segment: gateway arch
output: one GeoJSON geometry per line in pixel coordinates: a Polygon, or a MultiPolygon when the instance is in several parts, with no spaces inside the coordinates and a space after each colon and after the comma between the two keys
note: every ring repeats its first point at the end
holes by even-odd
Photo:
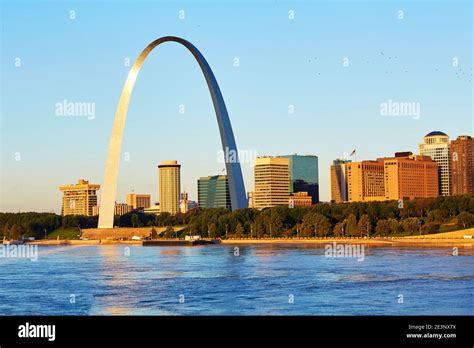
{"type": "Polygon", "coordinates": [[[105,168],[102,196],[100,206],[98,228],[113,228],[115,204],[121,147],[127,111],[131,95],[139,72],[144,61],[152,50],[162,43],[170,41],[179,43],[190,51],[198,63],[206,80],[213,103],[224,153],[235,153],[237,160],[231,163],[226,159],[226,168],[228,179],[232,210],[247,207],[244,184],[236,145],[230,121],[223,97],[215,77],[208,63],[198,49],[188,41],[178,37],[166,36],[153,41],[144,49],[136,60],[128,75],[120,97],[113,126],[105,168]]]}

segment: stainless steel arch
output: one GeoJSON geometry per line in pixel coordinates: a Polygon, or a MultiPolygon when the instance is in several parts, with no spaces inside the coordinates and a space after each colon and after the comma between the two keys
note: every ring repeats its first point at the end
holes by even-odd
{"type": "Polygon", "coordinates": [[[247,204],[242,174],[236,145],[230,121],[222,95],[214,74],[204,57],[195,46],[188,41],[178,37],[166,36],[153,41],[144,49],[136,60],[127,77],[117,108],[109,146],[108,156],[106,161],[102,194],[99,215],[98,228],[112,228],[113,226],[118,174],[122,139],[129,102],[137,76],[145,59],[154,48],[162,43],[170,41],[179,43],[187,48],[198,62],[206,80],[212,99],[218,124],[222,145],[224,152],[235,151],[237,160],[232,163],[226,160],[226,169],[228,178],[232,209],[245,208],[247,204]]]}

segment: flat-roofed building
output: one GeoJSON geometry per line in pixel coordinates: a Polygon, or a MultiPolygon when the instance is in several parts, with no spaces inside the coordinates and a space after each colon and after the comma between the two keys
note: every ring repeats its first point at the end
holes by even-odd
{"type": "Polygon", "coordinates": [[[227,175],[216,175],[214,176],[199,177],[198,182],[198,203],[199,207],[204,208],[224,208],[231,209],[231,204],[229,187],[227,175]]]}
{"type": "Polygon", "coordinates": [[[129,193],[126,198],[127,204],[133,208],[131,209],[142,209],[150,207],[151,203],[151,195],[147,194],[143,194],[129,193]]]}
{"type": "Polygon", "coordinates": [[[352,162],[347,164],[348,197],[348,202],[361,201],[380,201],[385,200],[384,177],[384,166],[382,161],[362,161],[360,162],[352,162]]]}
{"type": "Polygon", "coordinates": [[[77,184],[73,184],[61,186],[58,188],[63,192],[62,205],[62,216],[71,215],[78,215],[93,216],[93,207],[97,206],[97,192],[100,188],[100,185],[96,184],[89,184],[89,181],[80,179],[77,184]]]}
{"type": "MultiPolygon", "coordinates": [[[[114,210],[114,215],[120,215],[118,216],[124,215],[132,211],[133,210],[132,206],[129,205],[125,203],[115,203],[114,210]]],[[[99,215],[99,213],[100,205],[98,205],[93,207],[93,216],[95,216],[99,215]]]]}
{"type": "Polygon", "coordinates": [[[254,190],[252,196],[253,207],[259,209],[281,205],[288,205],[289,202],[290,186],[289,159],[281,157],[257,157],[255,161],[254,172],[254,190]]]}
{"type": "Polygon", "coordinates": [[[412,199],[419,197],[437,197],[439,192],[438,183],[438,166],[436,162],[432,160],[430,156],[413,155],[410,153],[396,153],[395,157],[378,159],[384,163],[385,183],[385,198],[389,200],[412,199]]]}
{"type": "Polygon", "coordinates": [[[278,157],[288,158],[289,162],[290,182],[290,193],[299,192],[306,192],[312,199],[312,204],[315,204],[319,202],[319,188],[318,165],[318,157],[315,155],[302,155],[295,154],[280,156],[278,157]]]}
{"type": "Polygon", "coordinates": [[[348,163],[348,183],[349,201],[374,201],[408,199],[427,197],[435,197],[439,195],[438,176],[438,164],[429,156],[414,155],[410,152],[396,153],[394,157],[379,158],[375,161],[367,161],[348,163]]]}
{"type": "Polygon", "coordinates": [[[311,196],[306,192],[295,192],[291,194],[290,193],[289,201],[289,205],[290,207],[301,206],[311,206],[313,201],[312,200],[312,196],[311,196]]]}
{"type": "Polygon", "coordinates": [[[160,204],[156,204],[151,206],[147,208],[145,208],[144,207],[143,212],[147,214],[152,214],[159,215],[161,212],[160,208],[160,204]]]}
{"type": "Polygon", "coordinates": [[[468,194],[474,194],[474,139],[470,136],[464,135],[457,138],[457,139],[450,142],[451,166],[451,175],[452,193],[453,195],[468,194]]]}

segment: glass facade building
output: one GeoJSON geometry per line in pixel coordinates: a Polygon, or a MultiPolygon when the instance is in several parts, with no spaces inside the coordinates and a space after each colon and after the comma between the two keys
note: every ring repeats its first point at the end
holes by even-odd
{"type": "Polygon", "coordinates": [[[229,190],[228,179],[226,175],[218,175],[212,176],[202,177],[198,179],[198,203],[199,207],[204,208],[226,208],[231,209],[231,205],[230,194],[229,190]]]}
{"type": "Polygon", "coordinates": [[[314,155],[300,155],[295,154],[291,155],[279,156],[289,159],[290,180],[290,193],[301,192],[307,192],[312,198],[312,204],[315,204],[319,202],[319,190],[318,167],[318,157],[314,155]]]}

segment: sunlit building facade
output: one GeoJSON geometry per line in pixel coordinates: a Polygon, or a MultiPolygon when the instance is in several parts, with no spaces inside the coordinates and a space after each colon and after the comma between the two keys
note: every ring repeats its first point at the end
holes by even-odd
{"type": "Polygon", "coordinates": [[[437,197],[439,192],[438,181],[438,166],[436,162],[432,160],[430,156],[413,155],[410,153],[401,153],[392,158],[379,159],[384,163],[385,180],[384,184],[385,188],[385,198],[389,200],[400,200],[398,199],[408,200],[420,197],[437,197]]]}
{"type": "Polygon", "coordinates": [[[126,200],[128,205],[129,205],[134,209],[142,209],[150,207],[151,203],[151,195],[147,194],[143,194],[129,193],[131,194],[127,194],[126,200]]]}
{"type": "Polygon", "coordinates": [[[97,206],[97,192],[100,188],[100,185],[96,184],[89,184],[89,181],[80,179],[77,184],[73,184],[61,186],[58,188],[63,192],[62,205],[62,216],[71,215],[77,215],[94,216],[94,207],[97,206]]]}
{"type": "Polygon", "coordinates": [[[361,201],[380,201],[385,200],[384,175],[384,164],[380,161],[362,161],[360,162],[352,162],[347,164],[348,197],[348,202],[361,201]]]}
{"type": "Polygon", "coordinates": [[[289,202],[290,186],[289,159],[281,157],[257,157],[255,161],[254,172],[254,190],[252,194],[252,205],[254,208],[261,209],[268,207],[272,207],[280,205],[288,205],[289,202]]]}
{"type": "Polygon", "coordinates": [[[452,193],[453,195],[466,194],[474,194],[474,139],[470,136],[465,135],[463,136],[459,136],[456,140],[452,140],[450,144],[451,166],[451,175],[452,193]]]}
{"type": "Polygon", "coordinates": [[[414,155],[410,152],[396,153],[394,157],[380,158],[374,161],[351,162],[347,164],[348,172],[348,197],[350,202],[361,201],[406,200],[425,197],[435,197],[439,195],[438,176],[438,164],[428,156],[414,155]]]}
{"type": "Polygon", "coordinates": [[[447,134],[439,131],[434,131],[427,134],[423,139],[423,143],[419,144],[419,154],[421,155],[430,156],[438,165],[439,194],[445,196],[451,195],[451,165],[449,149],[449,138],[447,134]]]}
{"type": "Polygon", "coordinates": [[[180,169],[181,165],[175,160],[167,160],[162,162],[158,165],[159,171],[159,186],[160,208],[160,213],[167,212],[173,215],[179,213],[180,189],[180,169]]]}

